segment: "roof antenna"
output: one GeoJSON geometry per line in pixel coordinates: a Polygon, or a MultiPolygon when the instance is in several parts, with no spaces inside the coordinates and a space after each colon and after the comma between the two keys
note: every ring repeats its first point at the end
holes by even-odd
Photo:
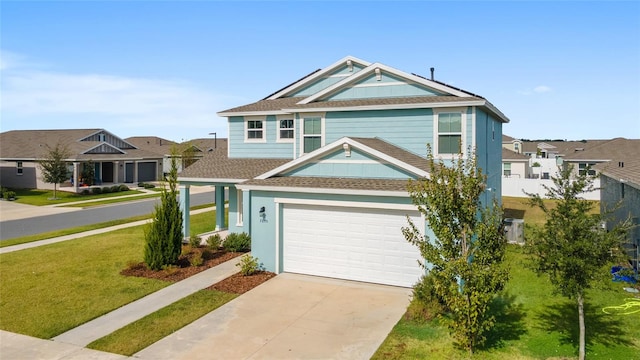
{"type": "Polygon", "coordinates": [[[434,74],[435,68],[433,67],[430,68],[431,76],[431,80],[434,81],[434,74]]]}
{"type": "Polygon", "coordinates": [[[209,133],[209,135],[214,135],[214,149],[218,148],[217,147],[217,132],[211,132],[213,133],[209,133]]]}

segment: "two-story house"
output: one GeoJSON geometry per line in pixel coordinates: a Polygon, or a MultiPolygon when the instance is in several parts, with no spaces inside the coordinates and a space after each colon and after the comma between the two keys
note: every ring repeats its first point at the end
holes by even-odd
{"type": "MultiPolygon", "coordinates": [[[[475,149],[479,166],[488,177],[485,199],[500,198],[502,125],[509,119],[483,97],[437,81],[398,70],[380,63],[372,63],[349,56],[325,68],[316,71],[257,102],[222,111],[218,115],[228,118],[228,146],[226,154],[210,153],[180,174],[181,206],[187,210],[189,205],[189,185],[216,185],[216,204],[224,204],[224,187],[228,188],[229,200],[228,219],[222,210],[216,214],[216,227],[233,232],[248,232],[252,239],[252,254],[270,271],[299,273],[402,286],[412,286],[423,272],[417,261],[421,257],[418,249],[406,241],[400,231],[410,217],[426,234],[431,231],[407,193],[407,180],[429,177],[425,146],[430,143],[435,157],[451,161],[462,149],[466,157],[469,149],[475,149]]],[[[185,236],[189,225],[188,211],[184,213],[185,236]]]]}

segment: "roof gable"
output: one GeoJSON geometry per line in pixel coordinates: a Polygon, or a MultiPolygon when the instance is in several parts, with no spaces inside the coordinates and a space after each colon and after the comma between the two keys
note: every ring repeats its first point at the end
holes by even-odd
{"type": "Polygon", "coordinates": [[[377,167],[378,171],[384,169],[384,178],[428,177],[427,160],[423,158],[377,138],[354,138],[344,137],[336,141],[312,152],[304,155],[255,178],[258,179],[266,179],[271,177],[297,175],[335,177],[361,177],[374,178],[379,177],[372,173],[368,176],[369,172],[377,167]],[[367,170],[361,166],[365,164],[372,165],[367,170]],[[329,164],[329,166],[316,167],[317,164],[329,164]],[[353,159],[345,159],[352,156],[356,157],[353,159]],[[349,168],[350,165],[359,169],[349,168]],[[328,173],[329,168],[334,170],[328,173]]]}
{"type": "Polygon", "coordinates": [[[348,56],[323,69],[315,72],[303,78],[267,97],[265,100],[272,100],[284,97],[301,96],[307,96],[349,76],[370,64],[370,63],[352,56],[348,56]]]}

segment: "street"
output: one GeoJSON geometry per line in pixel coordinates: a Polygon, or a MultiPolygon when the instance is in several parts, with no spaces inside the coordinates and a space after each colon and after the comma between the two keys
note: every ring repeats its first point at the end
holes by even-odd
{"type": "MultiPolygon", "coordinates": [[[[143,200],[126,202],[89,208],[79,211],[15,220],[4,221],[0,222],[0,241],[14,238],[46,232],[121,219],[153,213],[154,205],[159,202],[159,199],[147,199],[143,200]]],[[[208,203],[213,203],[215,200],[214,191],[191,194],[190,206],[196,206],[208,203]]]]}

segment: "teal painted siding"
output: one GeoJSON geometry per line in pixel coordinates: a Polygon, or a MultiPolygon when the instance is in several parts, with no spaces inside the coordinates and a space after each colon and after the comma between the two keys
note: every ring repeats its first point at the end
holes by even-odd
{"type": "Polygon", "coordinates": [[[396,167],[389,164],[382,163],[377,159],[355,150],[351,150],[351,156],[347,158],[343,149],[341,149],[322,158],[315,162],[304,165],[285,174],[287,176],[304,176],[335,177],[358,178],[400,179],[404,179],[413,177],[413,175],[396,167]],[[361,163],[364,161],[374,161],[377,163],[361,163]]]}
{"type": "Polygon", "coordinates": [[[419,96],[432,96],[441,94],[420,85],[408,83],[402,79],[387,75],[383,73],[379,82],[374,74],[341,91],[330,96],[325,100],[341,100],[352,99],[392,97],[419,96]],[[380,86],[352,87],[355,85],[378,85],[380,86]],[[402,84],[382,85],[386,83],[400,83],[402,84]]]}
{"type": "Polygon", "coordinates": [[[487,177],[487,185],[492,191],[485,192],[483,201],[486,203],[494,197],[501,205],[501,192],[502,144],[502,123],[482,110],[476,108],[476,151],[478,158],[478,165],[487,177]]]}
{"type": "MultiPolygon", "coordinates": [[[[301,194],[277,192],[251,191],[251,199],[253,212],[251,218],[252,256],[257,257],[267,271],[276,271],[276,215],[277,208],[273,198],[287,198],[344,201],[370,202],[396,204],[411,204],[410,198],[392,197],[347,196],[341,195],[319,194],[301,194]],[[267,215],[265,221],[260,221],[257,211],[264,205],[267,215]]],[[[281,231],[279,241],[280,247],[278,251],[280,258],[282,258],[282,248],[283,240],[281,231]]],[[[279,214],[279,219],[282,220],[283,216],[281,207],[279,214]]],[[[279,271],[282,271],[282,263],[281,261],[279,271]]]]}
{"type": "Polygon", "coordinates": [[[341,75],[339,74],[348,75],[355,74],[363,68],[362,66],[355,64],[353,66],[353,71],[349,71],[346,65],[340,68],[333,72],[328,74],[324,77],[312,83],[290,95],[291,97],[302,96],[310,96],[346,78],[347,77],[329,77],[332,75],[341,75]]]}
{"type": "Polygon", "coordinates": [[[421,156],[426,156],[426,143],[433,143],[433,109],[408,109],[404,110],[365,111],[343,112],[328,112],[325,117],[326,139],[326,145],[345,136],[360,137],[377,137],[402,148],[421,156]]]}
{"type": "Polygon", "coordinates": [[[276,116],[270,115],[265,117],[266,120],[265,127],[266,142],[245,142],[245,126],[244,117],[238,116],[229,118],[229,158],[293,158],[293,142],[277,142],[278,122],[276,116]]]}

